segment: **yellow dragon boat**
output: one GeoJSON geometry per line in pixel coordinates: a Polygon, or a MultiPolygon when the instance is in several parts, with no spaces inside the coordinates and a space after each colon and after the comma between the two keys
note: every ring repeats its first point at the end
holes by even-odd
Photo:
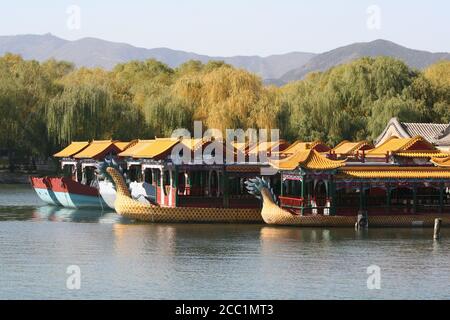
{"type": "Polygon", "coordinates": [[[214,222],[217,223],[264,223],[260,213],[260,209],[254,208],[206,208],[184,207],[163,207],[153,204],[148,204],[142,203],[132,198],[127,186],[122,176],[118,170],[112,167],[107,167],[106,171],[114,182],[116,189],[116,193],[115,208],[117,213],[125,217],[141,221],[167,223],[177,223],[181,222],[202,223],[214,222]]]}
{"type": "Polygon", "coordinates": [[[153,187],[155,196],[141,201],[132,197],[119,168],[107,165],[103,171],[114,184],[116,195],[114,206],[118,214],[133,219],[151,222],[265,223],[275,225],[322,227],[410,227],[432,227],[436,218],[442,219],[442,226],[450,226],[450,155],[437,149],[420,136],[412,138],[391,138],[375,147],[366,142],[343,142],[332,149],[321,143],[295,143],[280,151],[276,160],[246,165],[230,163],[218,164],[199,163],[175,164],[169,156],[173,148],[180,144],[186,145],[189,152],[209,145],[201,141],[156,140],[136,151],[130,151],[131,156],[126,159],[126,176],[128,180],[132,178],[133,168],[153,187]],[[271,168],[270,173],[262,168],[271,168]]]}

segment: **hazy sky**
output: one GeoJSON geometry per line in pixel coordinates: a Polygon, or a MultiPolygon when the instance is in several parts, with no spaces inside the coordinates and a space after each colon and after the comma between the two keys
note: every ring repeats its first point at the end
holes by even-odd
{"type": "Polygon", "coordinates": [[[308,1],[292,0],[124,0],[38,0],[0,0],[0,35],[9,35],[30,33],[41,34],[50,32],[57,36],[72,40],[84,37],[96,37],[111,41],[124,42],[145,48],[166,47],[212,55],[265,55],[295,51],[322,52],[347,44],[381,38],[390,40],[411,48],[433,51],[450,51],[450,0],[340,0],[312,0],[308,1]],[[79,21],[78,15],[69,9],[73,5],[80,9],[79,21]]]}

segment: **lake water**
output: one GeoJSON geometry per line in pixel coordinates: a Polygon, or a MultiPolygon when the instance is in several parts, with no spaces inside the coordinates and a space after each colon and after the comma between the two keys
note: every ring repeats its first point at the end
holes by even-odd
{"type": "Polygon", "coordinates": [[[28,185],[0,186],[0,299],[251,299],[425,299],[450,298],[450,230],[444,228],[440,242],[432,241],[432,229],[371,229],[361,232],[350,229],[306,229],[260,225],[192,224],[142,224],[124,220],[112,212],[87,212],[44,206],[28,185]],[[71,265],[79,266],[81,273],[81,286],[79,290],[70,290],[66,288],[67,267],[71,265]],[[380,289],[369,290],[367,284],[367,268],[372,265],[380,266],[380,289]]]}

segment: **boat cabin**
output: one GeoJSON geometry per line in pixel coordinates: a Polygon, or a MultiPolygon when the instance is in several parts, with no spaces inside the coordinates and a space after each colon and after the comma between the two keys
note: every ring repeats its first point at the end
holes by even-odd
{"type": "Polygon", "coordinates": [[[68,146],[53,156],[60,159],[61,168],[65,177],[69,177],[73,180],[81,183],[85,185],[91,185],[95,180],[95,173],[97,162],[103,160],[108,157],[114,157],[135,143],[134,141],[130,142],[124,142],[109,140],[94,140],[91,142],[73,142],[68,146]]]}
{"type": "MultiPolygon", "coordinates": [[[[398,138],[392,137],[376,148],[365,151],[352,159],[339,159],[338,153],[320,153],[314,150],[299,151],[286,158],[270,163],[280,172],[282,184],[279,191],[280,206],[295,214],[354,215],[361,213],[376,215],[428,213],[437,212],[450,213],[450,175],[449,154],[437,149],[421,137],[407,138],[398,138]]],[[[342,145],[338,145],[335,151],[342,149],[342,145]]]]}

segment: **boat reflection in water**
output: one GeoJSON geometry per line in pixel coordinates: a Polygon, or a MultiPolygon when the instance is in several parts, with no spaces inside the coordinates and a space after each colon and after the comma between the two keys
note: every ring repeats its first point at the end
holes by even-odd
{"type": "Polygon", "coordinates": [[[59,207],[53,206],[42,206],[40,207],[36,207],[33,213],[33,219],[38,220],[44,220],[64,222],[77,222],[100,223],[114,223],[121,219],[115,212],[105,212],[100,210],[84,209],[79,209],[59,207]]]}

